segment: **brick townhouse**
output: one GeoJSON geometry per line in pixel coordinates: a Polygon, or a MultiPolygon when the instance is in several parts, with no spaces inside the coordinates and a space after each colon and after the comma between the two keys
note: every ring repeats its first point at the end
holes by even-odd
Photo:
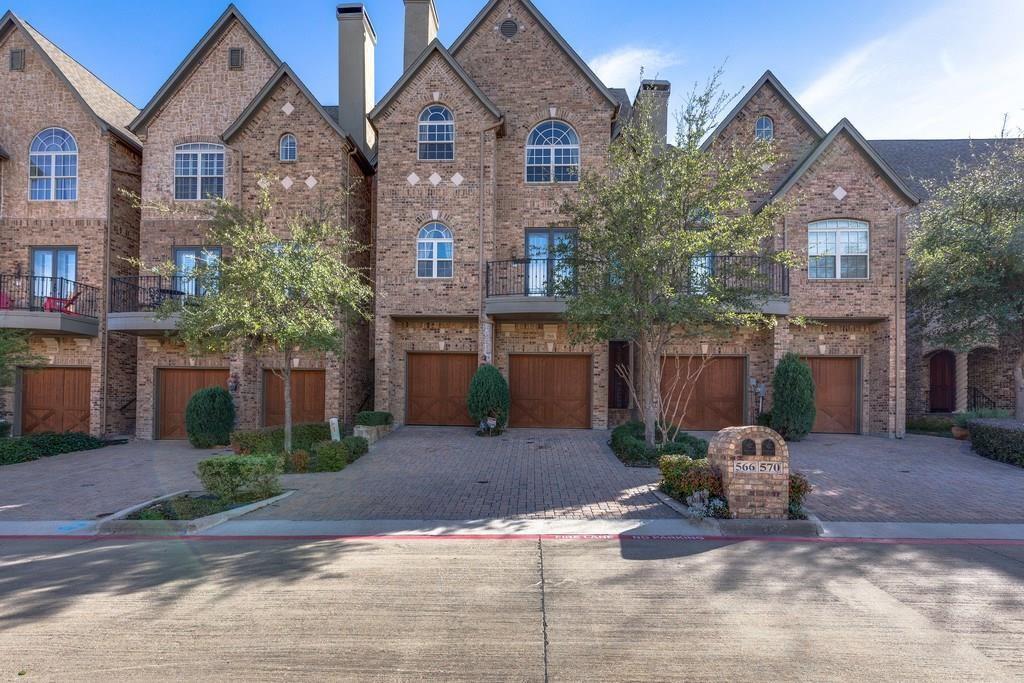
{"type": "MultiPolygon", "coordinates": [[[[342,107],[324,107],[291,69],[282,62],[234,5],[230,5],[128,126],[143,142],[140,260],[148,264],[174,262],[178,275],[170,278],[142,274],[112,281],[111,326],[137,337],[136,435],[141,438],[183,438],[184,408],[192,392],[204,386],[223,385],[234,397],[239,427],[250,428],[284,423],[283,386],[277,373],[281,359],[242,351],[220,356],[190,357],[173,334],[174,319],[155,320],[151,311],[167,297],[182,299],[204,295],[187,276],[196,262],[231,256],[206,239],[209,219],[197,210],[198,203],[215,195],[252,209],[262,188],[269,191],[274,206],[270,224],[285,240],[288,217],[321,201],[336,201],[343,196],[356,239],[369,244],[372,168],[367,157],[373,141],[364,115],[373,99],[372,70],[373,29],[361,8],[338,8],[340,60],[346,64],[339,80],[342,107]],[[170,212],[151,207],[170,207],[170,212]]],[[[333,415],[347,421],[370,399],[368,324],[348,329],[344,354],[301,353],[293,369],[293,417],[298,422],[321,421],[333,415]]]]}
{"type": "Polygon", "coordinates": [[[15,433],[43,431],[81,431],[99,435],[129,433],[134,417],[136,349],[133,337],[110,331],[107,312],[108,278],[131,272],[123,258],[138,255],[139,213],[119,190],[139,191],[142,145],[127,127],[139,110],[11,11],[0,18],[0,236],[0,327],[29,330],[31,349],[41,360],[44,367],[18,373],[15,386],[0,395],[0,418],[12,423],[15,433]]]}

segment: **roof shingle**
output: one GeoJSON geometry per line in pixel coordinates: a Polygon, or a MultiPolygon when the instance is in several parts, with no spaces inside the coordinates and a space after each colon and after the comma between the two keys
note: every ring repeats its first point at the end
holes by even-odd
{"type": "Polygon", "coordinates": [[[1000,147],[1018,143],[1011,139],[946,139],[942,140],[874,140],[869,143],[895,172],[900,175],[919,197],[925,198],[931,195],[926,185],[930,181],[945,183],[954,178],[958,159],[964,166],[969,168],[978,164],[1000,147]]]}

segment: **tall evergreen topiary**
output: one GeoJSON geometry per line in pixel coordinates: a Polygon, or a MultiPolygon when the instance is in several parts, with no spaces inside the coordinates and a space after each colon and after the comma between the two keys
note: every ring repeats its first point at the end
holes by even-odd
{"type": "Polygon", "coordinates": [[[775,370],[772,384],[773,394],[773,401],[771,413],[771,427],[787,440],[798,441],[805,437],[811,430],[816,416],[814,383],[811,368],[794,353],[790,352],[781,359],[775,370]]]}
{"type": "Polygon", "coordinates": [[[489,364],[484,364],[478,368],[470,384],[467,400],[468,411],[475,422],[481,425],[481,433],[493,435],[499,434],[507,424],[510,405],[510,393],[508,383],[497,368],[489,364]],[[496,426],[492,427],[486,424],[488,418],[494,418],[496,426]]]}
{"type": "Polygon", "coordinates": [[[188,439],[194,448],[210,448],[229,444],[235,420],[235,409],[229,392],[221,387],[208,387],[196,391],[190,398],[186,408],[185,422],[188,439]]]}

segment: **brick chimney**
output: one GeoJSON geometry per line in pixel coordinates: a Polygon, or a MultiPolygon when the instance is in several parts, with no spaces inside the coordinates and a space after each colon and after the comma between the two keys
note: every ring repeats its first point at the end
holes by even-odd
{"type": "Polygon", "coordinates": [[[431,42],[436,38],[439,24],[434,0],[404,0],[405,8],[404,39],[404,51],[403,70],[407,69],[431,42]]]}
{"type": "Polygon", "coordinates": [[[639,102],[641,98],[647,98],[651,103],[651,123],[656,136],[663,142],[667,144],[669,99],[671,92],[670,82],[665,80],[650,80],[644,79],[641,83],[634,102],[639,102]]]}
{"type": "Polygon", "coordinates": [[[339,61],[339,124],[345,132],[352,136],[367,155],[375,144],[375,134],[367,118],[368,113],[375,103],[374,74],[374,63],[376,35],[363,4],[339,4],[336,11],[338,23],[339,37],[338,57],[339,61]]]}

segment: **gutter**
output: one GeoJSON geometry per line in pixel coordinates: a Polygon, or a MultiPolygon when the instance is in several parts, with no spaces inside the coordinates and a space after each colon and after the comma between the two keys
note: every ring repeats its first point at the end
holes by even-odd
{"type": "MultiPolygon", "coordinates": [[[[478,190],[479,196],[479,211],[478,224],[479,228],[478,261],[478,269],[480,281],[478,289],[479,299],[478,319],[481,334],[483,333],[485,325],[489,324],[485,311],[486,281],[486,263],[484,251],[484,218],[485,214],[484,169],[484,148],[487,134],[492,131],[496,131],[504,125],[504,121],[502,117],[497,123],[480,131],[479,174],[478,190]]],[[[492,363],[494,340],[491,339],[491,353],[484,361],[492,363]]],[[[482,349],[478,349],[478,358],[482,353],[482,349]]]]}

